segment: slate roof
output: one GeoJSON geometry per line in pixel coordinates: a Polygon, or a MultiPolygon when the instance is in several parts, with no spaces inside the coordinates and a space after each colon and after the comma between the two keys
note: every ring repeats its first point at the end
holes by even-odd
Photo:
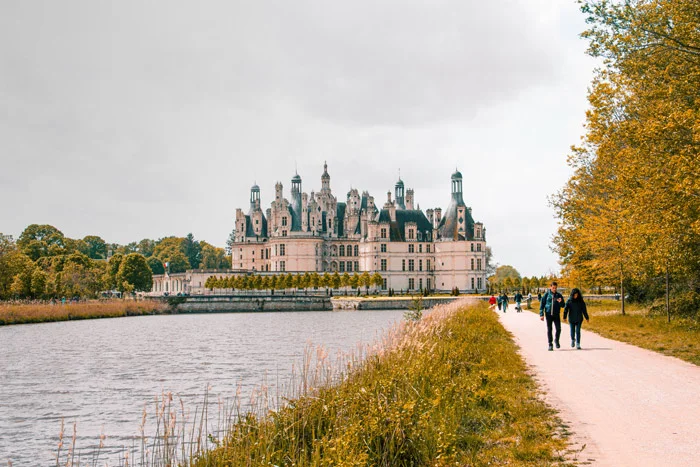
{"type": "Polygon", "coordinates": [[[422,241],[427,241],[426,235],[432,235],[432,225],[421,210],[396,210],[396,221],[392,223],[388,209],[382,209],[379,214],[378,223],[390,223],[390,241],[406,241],[405,234],[405,224],[409,222],[414,222],[417,226],[417,231],[422,233],[422,241]]]}

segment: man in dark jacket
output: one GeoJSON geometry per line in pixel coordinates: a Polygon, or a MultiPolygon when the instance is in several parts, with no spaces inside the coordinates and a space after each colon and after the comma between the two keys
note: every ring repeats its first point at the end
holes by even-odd
{"type": "Polygon", "coordinates": [[[581,327],[584,318],[589,322],[589,317],[587,313],[587,308],[580,291],[578,288],[574,288],[571,292],[570,298],[567,301],[564,309],[564,313],[563,317],[565,322],[567,319],[567,314],[569,319],[571,339],[571,347],[576,346],[577,349],[581,349],[580,343],[581,327]]]}
{"type": "Polygon", "coordinates": [[[552,325],[554,325],[556,332],[554,342],[556,348],[560,348],[560,344],[559,341],[561,333],[560,311],[565,305],[564,298],[557,290],[557,282],[553,281],[550,286],[550,290],[545,293],[540,303],[540,320],[546,320],[547,324],[548,350],[553,351],[552,341],[552,325]]]}
{"type": "Polygon", "coordinates": [[[522,310],[521,304],[523,297],[520,291],[516,291],[514,297],[516,312],[521,312],[522,310]]]}

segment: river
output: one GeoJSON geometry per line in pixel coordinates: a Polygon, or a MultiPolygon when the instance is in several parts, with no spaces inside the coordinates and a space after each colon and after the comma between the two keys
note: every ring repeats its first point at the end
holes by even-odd
{"type": "Polygon", "coordinates": [[[179,408],[180,397],[189,412],[202,405],[207,384],[211,400],[231,398],[240,384],[243,401],[258,386],[267,380],[274,387],[275,382],[289,381],[293,365],[298,365],[309,342],[324,346],[330,355],[353,350],[360,343],[369,343],[402,317],[402,311],[289,312],[172,315],[90,320],[0,327],[0,464],[14,467],[55,465],[61,420],[65,419],[64,453],[71,442],[73,423],[77,423],[76,451],[85,459],[98,442],[102,431],[105,437],[101,466],[108,459],[113,466],[125,447],[132,446],[139,432],[143,410],[154,412],[154,398],[166,391],[172,391],[179,408]]]}

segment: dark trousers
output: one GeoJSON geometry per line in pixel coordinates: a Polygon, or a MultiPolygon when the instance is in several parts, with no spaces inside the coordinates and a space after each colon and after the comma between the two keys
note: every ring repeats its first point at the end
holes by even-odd
{"type": "Polygon", "coordinates": [[[556,331],[555,336],[554,342],[559,342],[561,333],[561,323],[559,315],[553,317],[550,313],[545,313],[545,317],[547,325],[547,331],[548,343],[551,345],[553,341],[552,336],[552,325],[553,323],[556,331]]]}
{"type": "Polygon", "coordinates": [[[575,323],[571,322],[569,322],[570,328],[571,340],[577,342],[575,343],[580,344],[580,340],[581,332],[582,322],[575,323]]]}

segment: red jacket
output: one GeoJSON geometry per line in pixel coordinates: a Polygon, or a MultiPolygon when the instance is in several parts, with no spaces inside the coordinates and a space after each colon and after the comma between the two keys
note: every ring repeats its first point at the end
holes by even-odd
{"type": "Polygon", "coordinates": [[[495,296],[491,296],[489,300],[489,304],[492,305],[496,304],[496,300],[495,296]]]}

